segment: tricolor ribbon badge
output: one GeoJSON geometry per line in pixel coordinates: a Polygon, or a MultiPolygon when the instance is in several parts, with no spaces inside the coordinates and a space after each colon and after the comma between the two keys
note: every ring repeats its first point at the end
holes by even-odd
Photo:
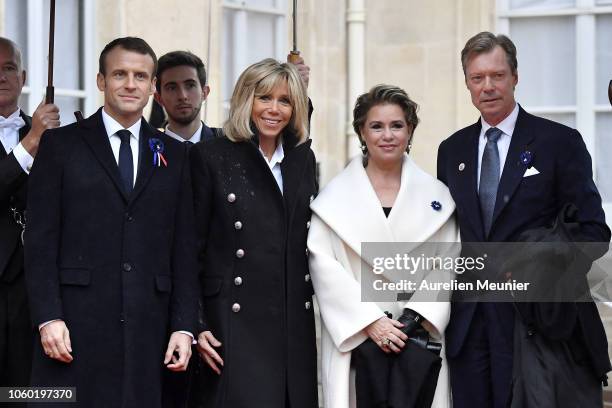
{"type": "Polygon", "coordinates": [[[167,168],[167,162],[163,154],[164,150],[164,143],[160,139],[156,138],[149,138],[149,146],[153,154],[153,163],[154,167],[161,167],[162,163],[167,168]]]}

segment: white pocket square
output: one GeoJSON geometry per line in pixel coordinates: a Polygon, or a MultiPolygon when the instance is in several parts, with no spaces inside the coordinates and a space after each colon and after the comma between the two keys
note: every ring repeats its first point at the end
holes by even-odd
{"type": "Polygon", "coordinates": [[[541,173],[534,167],[529,167],[525,172],[523,176],[523,177],[527,177],[539,174],[541,173]]]}

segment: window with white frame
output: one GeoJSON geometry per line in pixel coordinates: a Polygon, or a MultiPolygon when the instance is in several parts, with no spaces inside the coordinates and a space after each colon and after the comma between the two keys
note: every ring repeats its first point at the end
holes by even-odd
{"type": "Polygon", "coordinates": [[[608,84],[612,77],[612,0],[498,0],[498,30],[510,36],[517,46],[519,69],[519,82],[516,93],[517,101],[529,111],[578,129],[581,133],[593,159],[595,179],[603,199],[608,218],[612,218],[612,110],[607,97],[608,84]]]}
{"type": "MultiPolygon", "coordinates": [[[[95,74],[97,70],[93,50],[93,26],[94,0],[62,0],[56,2],[54,62],[54,74],[55,104],[59,106],[62,125],[76,121],[73,112],[79,110],[86,115],[93,113],[96,106],[95,74]]],[[[22,61],[26,74],[26,81],[20,101],[20,107],[31,115],[44,97],[47,82],[49,23],[50,0],[4,0],[4,16],[3,35],[17,43],[22,52],[22,61]]]]}
{"type": "Polygon", "coordinates": [[[287,36],[287,0],[223,0],[223,43],[221,55],[222,65],[222,92],[224,116],[227,117],[230,101],[234,86],[239,76],[246,67],[253,63],[268,57],[275,58],[280,60],[284,59],[288,51],[289,40],[287,36]]]}

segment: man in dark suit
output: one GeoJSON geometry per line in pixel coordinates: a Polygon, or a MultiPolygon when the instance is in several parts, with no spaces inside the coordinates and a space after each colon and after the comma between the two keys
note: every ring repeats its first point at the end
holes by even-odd
{"type": "Polygon", "coordinates": [[[101,52],[97,86],[104,94],[104,106],[86,120],[45,133],[30,179],[26,236],[26,274],[33,321],[40,332],[41,341],[36,343],[32,373],[32,384],[38,386],[75,386],[77,402],[82,407],[160,407],[162,370],[164,366],[173,371],[185,371],[191,354],[191,343],[196,329],[198,293],[192,201],[187,152],[183,145],[150,127],[142,117],[142,111],[154,89],[156,57],[149,45],[139,37],[116,38],[101,52]]]}
{"type": "Polygon", "coordinates": [[[208,127],[201,119],[201,108],[211,90],[206,81],[207,77],[205,67],[201,59],[189,51],[172,51],[160,57],[157,69],[157,78],[155,99],[165,110],[168,116],[168,122],[164,130],[166,134],[178,141],[196,143],[202,140],[213,139],[220,129],[208,127]]]}
{"type": "Polygon", "coordinates": [[[18,108],[18,100],[25,82],[26,72],[22,67],[21,54],[15,43],[8,39],[0,37],[0,386],[29,386],[32,346],[34,335],[31,327],[23,268],[23,247],[21,235],[25,222],[26,188],[29,172],[37,152],[40,138],[44,130],[59,126],[59,109],[53,104],[41,104],[31,118],[18,108]]]}
{"type": "MultiPolygon", "coordinates": [[[[465,79],[473,104],[481,112],[481,118],[474,124],[458,131],[440,144],[438,155],[438,178],[448,186],[456,203],[462,242],[514,242],[523,231],[540,227],[550,227],[563,206],[571,202],[577,207],[580,232],[579,241],[609,242],[610,231],[606,224],[600,196],[592,179],[591,158],[578,131],[554,122],[528,114],[515,102],[514,91],[518,81],[516,48],[507,36],[483,32],[468,40],[461,56],[465,79]]],[[[510,395],[512,374],[514,311],[511,303],[458,303],[452,305],[450,322],[446,332],[446,351],[450,369],[454,407],[505,407],[510,395]]],[[[571,337],[586,354],[594,383],[600,382],[610,368],[607,352],[607,342],[601,321],[593,303],[578,304],[578,317],[571,337]]]]}

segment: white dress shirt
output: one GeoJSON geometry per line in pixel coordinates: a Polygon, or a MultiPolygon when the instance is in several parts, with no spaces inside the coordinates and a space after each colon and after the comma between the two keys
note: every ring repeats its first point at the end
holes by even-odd
{"type": "MultiPolygon", "coordinates": [[[[22,169],[28,174],[33,163],[34,159],[23,146],[19,140],[19,131],[21,127],[25,126],[25,123],[18,127],[6,127],[0,128],[0,140],[7,154],[13,153],[14,156],[22,169]]],[[[7,118],[0,116],[0,118],[8,120],[14,119],[20,117],[20,110],[19,108],[7,118]]]]}
{"type": "MultiPolygon", "coordinates": [[[[497,145],[499,154],[500,172],[500,179],[503,172],[504,165],[507,157],[511,140],[515,127],[519,111],[519,104],[515,102],[515,106],[511,113],[494,127],[502,131],[502,134],[498,140],[497,145]]],[[[493,126],[489,125],[481,116],[481,130],[479,138],[478,153],[477,188],[479,188],[481,169],[482,159],[487,139],[485,135],[487,130],[493,126]]]]}
{"type": "Polygon", "coordinates": [[[270,169],[274,177],[279,188],[281,193],[283,193],[283,182],[281,168],[281,163],[284,158],[284,150],[282,144],[282,140],[280,140],[270,160],[268,160],[260,146],[259,148],[260,152],[264,158],[270,169]]]}
{"type": "Polygon", "coordinates": [[[167,126],[166,127],[164,132],[169,136],[176,140],[180,142],[184,142],[189,141],[193,143],[198,143],[201,139],[201,133],[203,128],[203,124],[204,123],[200,122],[200,125],[196,132],[194,133],[190,139],[185,139],[181,136],[175,133],[167,126]]]}
{"type": "MultiPolygon", "coordinates": [[[[121,143],[121,139],[116,133],[121,130],[126,129],[109,115],[102,108],[102,118],[110,143],[113,154],[117,163],[119,162],[119,152],[121,143]]],[[[139,152],[139,139],[142,117],[137,122],[130,126],[127,130],[131,132],[130,143],[130,147],[132,151],[133,163],[134,170],[133,173],[133,183],[134,185],[137,176],[139,152]]]]}

